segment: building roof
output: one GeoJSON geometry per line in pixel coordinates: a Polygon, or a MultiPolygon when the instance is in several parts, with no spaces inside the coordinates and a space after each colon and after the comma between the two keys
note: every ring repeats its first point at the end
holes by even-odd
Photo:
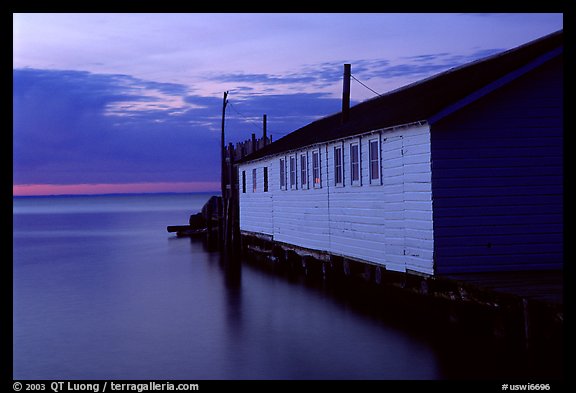
{"type": "Polygon", "coordinates": [[[365,101],[350,108],[349,119],[345,124],[341,123],[341,112],[322,118],[296,130],[271,144],[243,158],[240,162],[251,161],[262,157],[328,141],[352,136],[375,130],[413,123],[420,121],[426,121],[460,102],[464,102],[466,98],[522,68],[546,54],[563,47],[563,30],[551,34],[510,50],[454,68],[418,82],[409,85],[376,98],[365,101]]]}

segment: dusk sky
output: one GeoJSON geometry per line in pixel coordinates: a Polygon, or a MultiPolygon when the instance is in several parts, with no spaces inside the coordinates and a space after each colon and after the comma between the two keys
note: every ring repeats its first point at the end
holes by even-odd
{"type": "MultiPolygon", "coordinates": [[[[268,116],[268,132],[276,140],[305,124],[341,110],[342,64],[351,63],[353,76],[375,91],[381,94],[448,69],[525,43],[563,28],[562,14],[13,14],[13,21],[13,144],[13,195],[85,194],[100,193],[219,191],[219,152],[222,93],[230,90],[226,119],[227,143],[249,139],[252,132],[261,135],[263,113],[268,116]]],[[[353,79],[351,87],[352,104],[374,97],[374,93],[353,79]]]]}

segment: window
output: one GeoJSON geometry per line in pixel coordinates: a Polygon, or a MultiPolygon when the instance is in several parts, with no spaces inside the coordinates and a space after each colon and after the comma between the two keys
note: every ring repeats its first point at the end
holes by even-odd
{"type": "Polygon", "coordinates": [[[300,177],[301,189],[303,189],[307,188],[308,183],[307,162],[307,154],[305,153],[300,155],[300,177]]]}
{"type": "Polygon", "coordinates": [[[375,140],[369,140],[369,160],[370,184],[380,184],[380,165],[379,142],[376,138],[375,140]]]}
{"type": "Polygon", "coordinates": [[[268,167],[264,167],[263,170],[264,170],[263,181],[264,192],[268,192],[268,167]]]}
{"type": "Polygon", "coordinates": [[[350,167],[351,185],[360,185],[360,167],[359,146],[358,142],[350,145],[350,167]]]}
{"type": "Polygon", "coordinates": [[[312,165],[313,185],[316,189],[317,188],[321,187],[321,183],[320,162],[320,154],[319,150],[316,150],[312,152],[312,165]]]}
{"type": "Polygon", "coordinates": [[[285,159],[283,158],[279,160],[280,169],[279,167],[280,182],[280,186],[281,190],[285,190],[286,188],[286,177],[285,168],[286,170],[285,163],[285,159]]]}
{"type": "Polygon", "coordinates": [[[246,193],[246,171],[242,171],[242,193],[246,193]]]}
{"type": "Polygon", "coordinates": [[[289,161],[289,170],[290,188],[295,190],[296,186],[296,157],[294,156],[290,156],[289,161]]]}
{"type": "Polygon", "coordinates": [[[257,190],[257,170],[255,167],[252,171],[252,186],[253,192],[256,192],[257,190]]]}
{"type": "Polygon", "coordinates": [[[334,148],[334,161],[335,181],[335,185],[343,185],[343,177],[342,156],[342,146],[338,146],[334,148]]]}

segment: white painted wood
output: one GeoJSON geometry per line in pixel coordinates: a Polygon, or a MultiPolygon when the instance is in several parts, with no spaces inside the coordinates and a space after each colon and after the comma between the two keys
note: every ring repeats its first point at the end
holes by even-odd
{"type": "Polygon", "coordinates": [[[248,163],[240,168],[238,177],[239,181],[240,199],[240,221],[242,224],[242,229],[248,231],[273,235],[273,228],[272,199],[272,194],[270,191],[271,181],[270,183],[271,160],[248,163]],[[264,175],[264,166],[268,166],[269,186],[269,192],[264,192],[264,183],[263,179],[264,175]],[[252,170],[256,168],[257,180],[257,190],[253,193],[252,184],[252,170]],[[245,175],[246,182],[245,193],[242,192],[244,188],[242,182],[243,180],[242,171],[245,171],[245,175]]]}
{"type": "Polygon", "coordinates": [[[433,274],[433,234],[431,188],[430,133],[428,125],[423,125],[369,133],[352,138],[325,143],[239,165],[239,171],[247,171],[247,193],[240,193],[240,230],[272,235],[274,240],[383,265],[387,270],[402,271],[410,270],[429,274],[433,274]],[[369,140],[380,140],[380,181],[370,181],[369,158],[369,140]],[[360,185],[352,185],[350,175],[350,147],[351,143],[358,143],[360,152],[360,185]],[[334,185],[334,146],[342,146],[344,180],[343,185],[334,185]],[[313,187],[312,164],[312,154],[313,150],[320,151],[321,187],[313,187]],[[308,187],[300,187],[300,158],[301,153],[307,156],[308,187]],[[289,156],[297,157],[296,164],[297,188],[289,189],[289,156]],[[280,190],[279,167],[280,158],[286,159],[287,190],[280,190]],[[251,192],[251,176],[253,168],[257,168],[258,188],[256,193],[251,192]],[[263,166],[268,166],[269,180],[269,192],[263,192],[263,166]]]}

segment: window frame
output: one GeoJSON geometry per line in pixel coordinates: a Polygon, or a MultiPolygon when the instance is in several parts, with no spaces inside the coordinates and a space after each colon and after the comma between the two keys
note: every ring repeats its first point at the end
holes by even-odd
{"type": "Polygon", "coordinates": [[[264,167],[263,168],[263,192],[268,192],[269,190],[269,182],[268,167],[266,166],[264,167]]]}
{"type": "Polygon", "coordinates": [[[244,170],[242,170],[242,193],[246,194],[246,171],[244,170]]]}
{"type": "Polygon", "coordinates": [[[298,172],[296,155],[294,154],[293,154],[289,156],[289,185],[291,190],[295,190],[299,187],[297,187],[298,183],[298,178],[297,176],[298,172]]]}
{"type": "Polygon", "coordinates": [[[353,186],[361,186],[361,165],[360,146],[360,142],[353,142],[349,144],[350,156],[350,184],[353,186]],[[356,161],[354,161],[354,156],[353,151],[355,147],[356,153],[356,161]],[[356,173],[357,178],[354,179],[356,173]]]}
{"type": "Polygon", "coordinates": [[[380,138],[373,138],[368,140],[368,161],[369,177],[369,181],[371,185],[382,185],[381,150],[381,145],[380,138]],[[372,147],[375,142],[376,146],[376,152],[377,156],[375,159],[373,156],[373,149],[372,147]],[[376,176],[374,176],[374,168],[378,169],[377,170],[376,176]]]}
{"type": "Polygon", "coordinates": [[[304,190],[309,188],[309,181],[308,177],[309,173],[308,166],[308,152],[303,152],[299,154],[300,166],[300,187],[304,190]]]}
{"type": "Polygon", "coordinates": [[[286,167],[286,158],[282,156],[279,160],[280,169],[279,174],[279,178],[280,190],[287,190],[287,186],[286,167]]]}
{"type": "Polygon", "coordinates": [[[257,168],[253,168],[252,171],[252,192],[255,193],[257,192],[257,168]]]}
{"type": "Polygon", "coordinates": [[[334,151],[334,185],[337,187],[344,187],[344,153],[343,155],[344,150],[342,144],[334,145],[333,153],[334,151]]]}
{"type": "Polygon", "coordinates": [[[321,188],[322,186],[321,155],[321,151],[319,148],[312,151],[312,178],[313,188],[321,188]],[[314,158],[316,154],[317,159],[316,163],[314,158]],[[315,164],[317,164],[316,168],[315,164]]]}

